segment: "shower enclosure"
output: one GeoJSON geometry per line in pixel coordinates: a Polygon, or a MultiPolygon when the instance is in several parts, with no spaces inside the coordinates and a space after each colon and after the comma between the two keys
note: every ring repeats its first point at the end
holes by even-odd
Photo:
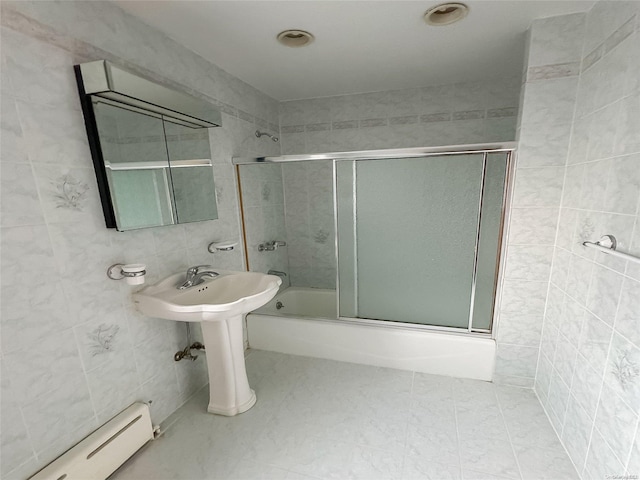
{"type": "Polygon", "coordinates": [[[236,159],[243,203],[245,237],[250,270],[271,270],[288,273],[291,287],[262,309],[260,313],[304,318],[321,316],[343,324],[454,332],[490,337],[492,330],[501,252],[501,243],[513,151],[510,144],[448,149],[411,149],[236,159]],[[278,252],[259,252],[256,243],[276,240],[286,243],[278,252]],[[330,285],[326,279],[313,284],[314,265],[331,275],[330,285]],[[276,197],[279,204],[253,205],[264,200],[265,191],[276,197]],[[333,315],[318,307],[319,302],[332,303],[333,315]],[[305,255],[309,266],[306,277],[301,273],[305,255]],[[269,188],[259,186],[261,177],[268,178],[269,188]],[[262,223],[253,217],[262,215],[262,223]],[[287,308],[295,304],[295,312],[287,308]]]}

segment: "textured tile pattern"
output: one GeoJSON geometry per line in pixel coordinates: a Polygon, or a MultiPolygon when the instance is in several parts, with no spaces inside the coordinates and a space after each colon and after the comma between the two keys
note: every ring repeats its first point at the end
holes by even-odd
{"type": "Polygon", "coordinates": [[[301,287],[324,288],[336,289],[336,262],[333,199],[333,169],[331,161],[316,161],[282,165],[285,202],[285,214],[288,243],[288,258],[292,285],[301,287]]]}
{"type": "Polygon", "coordinates": [[[578,477],[532,390],[496,386],[488,383],[259,351],[252,351],[246,359],[250,382],[258,397],[255,408],[237,417],[227,418],[205,414],[208,393],[206,389],[174,414],[177,419],[161,438],[132,459],[113,476],[117,480],[183,478],[196,479],[357,479],[370,480],[393,479],[531,479],[570,480],[578,477]]]}
{"type": "MultiPolygon", "coordinates": [[[[564,55],[565,45],[582,44],[580,76],[558,80],[575,86],[575,106],[572,119],[566,121],[568,113],[547,107],[544,94],[529,105],[533,110],[538,103],[550,119],[562,116],[561,132],[549,139],[567,159],[561,175],[564,179],[542,335],[535,390],[582,478],[597,478],[640,474],[638,451],[640,411],[640,297],[640,270],[632,264],[583,247],[580,242],[597,240],[604,234],[616,235],[619,250],[640,255],[640,97],[640,35],[638,24],[640,5],[636,2],[618,2],[613,10],[608,2],[598,2],[586,15],[583,33],[575,28],[568,34],[564,17],[534,22],[532,39],[536,38],[536,28],[544,23],[546,39],[555,39],[557,55],[564,55]],[[571,143],[566,142],[567,123],[571,132],[571,143]]],[[[525,133],[527,122],[522,119],[522,157],[528,150],[537,164],[563,165],[562,159],[532,135],[525,133]]],[[[525,99],[524,118],[528,114],[525,99]]]]}
{"type": "Polygon", "coordinates": [[[516,116],[520,86],[520,80],[513,78],[426,87],[422,88],[290,101],[281,103],[280,113],[283,153],[288,154],[380,149],[513,141],[515,137],[516,116]],[[316,124],[326,125],[331,128],[317,129],[316,124]]]}
{"type": "Polygon", "coordinates": [[[518,133],[518,154],[511,205],[506,257],[498,324],[498,353],[496,361],[495,382],[532,388],[534,382],[544,314],[563,188],[564,169],[567,159],[572,118],[577,90],[581,43],[571,35],[582,35],[585,23],[584,13],[534,21],[530,31],[527,72],[522,92],[518,133]],[[562,31],[562,37],[557,36],[558,31],[562,31]]]}
{"type": "MultiPolygon", "coordinates": [[[[135,400],[151,400],[154,423],[162,420],[208,381],[204,361],[175,364],[171,354],[186,343],[184,325],[140,316],[131,308],[129,287],[109,280],[104,273],[107,266],[117,262],[146,262],[150,282],[191,265],[213,263],[223,268],[242,269],[242,251],[211,256],[205,248],[213,240],[239,239],[239,221],[234,169],[230,164],[231,156],[280,152],[278,144],[254,136],[257,125],[268,128],[278,123],[278,104],[110,4],[99,2],[62,3],[2,2],[2,137],[1,164],[2,335],[1,430],[2,478],[26,478],[135,400]],[[210,130],[220,218],[216,221],[119,233],[105,228],[72,68],[75,63],[98,58],[107,58],[218,104],[224,111],[222,128],[210,130]]],[[[132,138],[116,147],[129,148],[142,138],[132,138]]]]}
{"type": "Polygon", "coordinates": [[[334,289],[336,285],[336,263],[333,200],[332,161],[316,161],[278,164],[240,165],[242,193],[250,270],[266,272],[270,269],[284,271],[287,275],[285,282],[293,286],[334,289]],[[286,241],[287,245],[271,252],[258,252],[258,244],[272,240],[286,241]]]}
{"type": "MultiPolygon", "coordinates": [[[[282,172],[283,167],[279,164],[256,164],[239,166],[244,218],[247,240],[248,265],[250,270],[266,273],[272,269],[289,274],[289,264],[288,251],[290,242],[285,225],[284,204],[284,194],[282,172]],[[258,245],[272,241],[286,241],[288,246],[272,251],[258,252],[258,245]]],[[[289,276],[284,280],[288,283],[289,276]]]]}

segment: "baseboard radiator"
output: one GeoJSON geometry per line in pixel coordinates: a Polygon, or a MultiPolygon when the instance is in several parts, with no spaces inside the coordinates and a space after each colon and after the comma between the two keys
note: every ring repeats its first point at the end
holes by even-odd
{"type": "Polygon", "coordinates": [[[150,440],[154,438],[153,429],[148,405],[141,403],[135,403],[129,407],[30,478],[29,480],[104,480],[150,440]]]}

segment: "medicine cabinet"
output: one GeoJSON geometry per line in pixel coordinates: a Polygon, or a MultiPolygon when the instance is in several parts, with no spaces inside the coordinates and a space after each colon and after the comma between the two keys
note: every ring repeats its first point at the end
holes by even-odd
{"type": "Polygon", "coordinates": [[[122,231],[143,228],[216,219],[218,217],[208,128],[221,126],[221,114],[207,102],[163,86],[118,67],[105,60],[77,65],[75,69],[90,146],[107,227],[122,231]]]}

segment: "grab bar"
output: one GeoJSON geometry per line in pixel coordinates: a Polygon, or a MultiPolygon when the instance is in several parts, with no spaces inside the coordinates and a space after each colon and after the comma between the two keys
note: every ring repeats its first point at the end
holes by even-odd
{"type": "Polygon", "coordinates": [[[640,264],[640,258],[627,253],[616,251],[617,243],[617,239],[612,235],[604,235],[596,242],[590,242],[586,241],[582,243],[582,245],[589,248],[593,248],[604,253],[626,260],[636,263],[640,264]]]}

